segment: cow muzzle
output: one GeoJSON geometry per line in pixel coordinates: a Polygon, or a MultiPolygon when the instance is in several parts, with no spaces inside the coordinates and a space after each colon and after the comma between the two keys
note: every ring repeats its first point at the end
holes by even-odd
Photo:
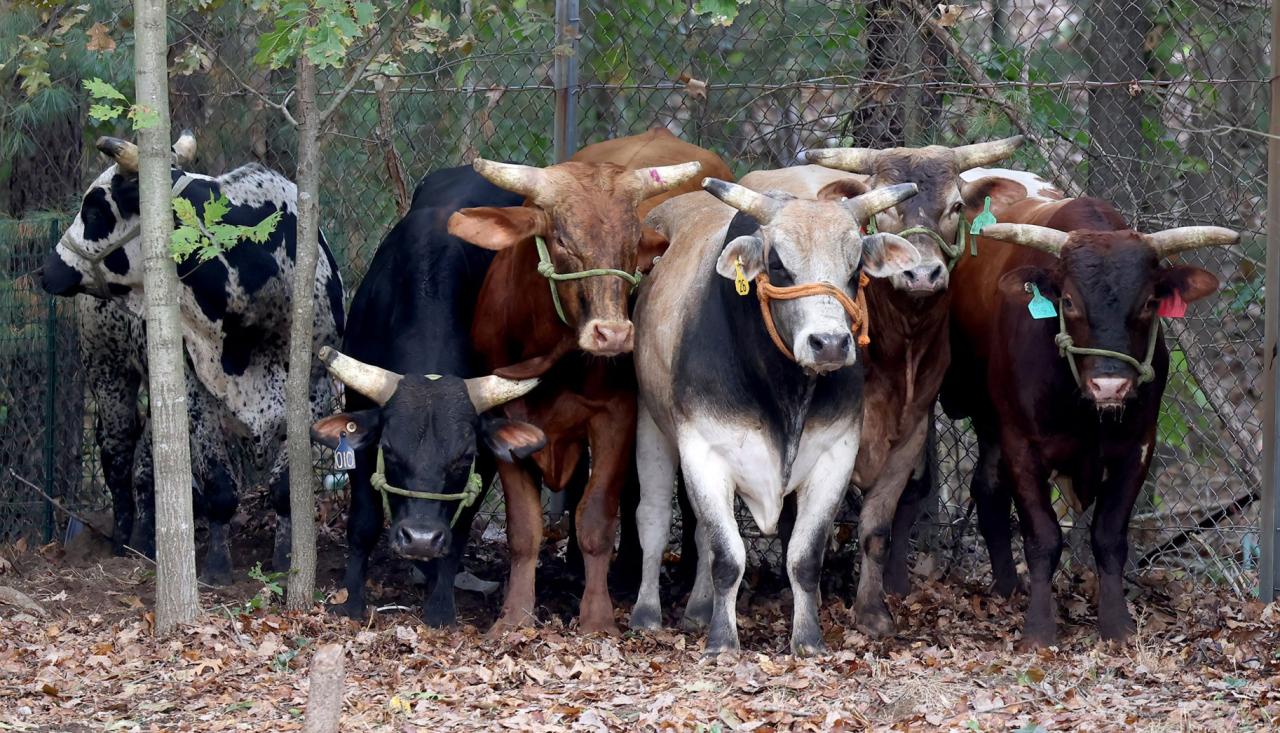
{"type": "Polygon", "coordinates": [[[899,290],[913,296],[926,296],[942,292],[947,288],[949,281],[949,274],[945,265],[935,260],[903,272],[893,278],[895,287],[899,290]]]}
{"type": "Polygon", "coordinates": [[[631,320],[618,320],[590,319],[579,332],[579,346],[582,350],[594,355],[609,357],[631,352],[634,347],[634,329],[631,320]]]}
{"type": "Polygon", "coordinates": [[[799,340],[802,345],[797,351],[799,365],[819,373],[827,373],[851,364],[854,355],[852,334],[846,329],[802,334],[799,340]]]}
{"type": "Polygon", "coordinates": [[[1125,400],[1132,394],[1133,380],[1126,377],[1107,376],[1103,377],[1092,377],[1085,380],[1085,393],[1095,404],[1099,409],[1116,408],[1122,406],[1125,400]]]}
{"type": "Polygon", "coordinates": [[[450,544],[451,534],[448,526],[442,522],[413,517],[409,517],[396,522],[391,529],[390,545],[392,550],[401,557],[412,560],[428,560],[442,557],[447,554],[450,544]]]}

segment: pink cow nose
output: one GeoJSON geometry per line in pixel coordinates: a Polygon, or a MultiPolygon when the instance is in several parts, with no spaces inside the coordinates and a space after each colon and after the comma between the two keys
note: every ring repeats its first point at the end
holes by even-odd
{"type": "Polygon", "coordinates": [[[1127,378],[1111,377],[1095,377],[1087,380],[1087,391],[1091,399],[1098,403],[1118,403],[1123,401],[1128,395],[1132,387],[1132,380],[1127,378]]]}
{"type": "Polygon", "coordinates": [[[629,321],[612,322],[608,321],[596,321],[589,325],[589,332],[588,337],[590,350],[597,354],[614,355],[631,351],[633,347],[633,324],[629,321]]]}

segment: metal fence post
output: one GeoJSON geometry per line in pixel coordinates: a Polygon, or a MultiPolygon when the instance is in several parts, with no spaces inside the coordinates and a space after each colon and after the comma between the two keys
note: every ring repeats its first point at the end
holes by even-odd
{"type": "MultiPolygon", "coordinates": [[[[46,337],[45,341],[46,357],[46,394],[44,414],[44,479],[46,493],[51,497],[55,496],[55,478],[54,474],[55,460],[55,442],[57,371],[57,341],[56,296],[46,294],[46,337]]],[[[44,517],[44,542],[47,543],[53,540],[54,518],[52,502],[46,498],[44,517]]],[[[52,251],[61,234],[61,228],[57,219],[51,219],[49,229],[50,243],[46,251],[52,251]]]]}
{"type": "Polygon", "coordinates": [[[554,59],[553,74],[556,98],[553,139],[555,162],[562,162],[568,159],[577,151],[577,104],[576,93],[578,70],[579,0],[556,0],[556,45],[553,51],[554,59]]]}
{"type": "Polygon", "coordinates": [[[1280,3],[1273,3],[1271,10],[1271,56],[1272,74],[1269,85],[1270,99],[1267,182],[1268,199],[1267,218],[1267,244],[1265,286],[1265,332],[1263,356],[1265,373],[1264,390],[1264,455],[1260,538],[1261,552],[1258,595],[1263,601],[1272,601],[1280,588],[1280,542],[1277,534],[1280,530],[1280,504],[1277,500],[1277,482],[1280,478],[1280,456],[1276,443],[1280,430],[1277,400],[1280,376],[1276,363],[1278,330],[1280,326],[1280,137],[1280,80],[1276,77],[1280,70],[1280,3]]]}

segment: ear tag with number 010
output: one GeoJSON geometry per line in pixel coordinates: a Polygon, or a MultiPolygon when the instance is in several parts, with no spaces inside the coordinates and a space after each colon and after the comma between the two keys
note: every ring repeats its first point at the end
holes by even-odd
{"type": "Polygon", "coordinates": [[[1187,304],[1182,298],[1178,290],[1174,290],[1172,294],[1160,300],[1159,306],[1157,310],[1157,316],[1165,318],[1170,318],[1179,319],[1184,318],[1187,308],[1187,304]]]}
{"type": "Polygon", "coordinates": [[[749,284],[744,271],[742,263],[740,258],[736,258],[734,263],[735,275],[735,288],[738,295],[743,296],[747,295],[749,291],[749,284]]]}
{"type": "Polygon", "coordinates": [[[334,453],[335,469],[339,471],[348,471],[355,469],[355,456],[353,448],[349,445],[346,439],[346,432],[344,431],[340,436],[339,441],[334,453]]]}
{"type": "Polygon", "coordinates": [[[1028,292],[1033,294],[1033,296],[1028,304],[1028,309],[1033,319],[1043,319],[1055,317],[1057,314],[1056,308],[1052,302],[1041,294],[1037,286],[1033,283],[1026,283],[1024,289],[1028,292]]]}

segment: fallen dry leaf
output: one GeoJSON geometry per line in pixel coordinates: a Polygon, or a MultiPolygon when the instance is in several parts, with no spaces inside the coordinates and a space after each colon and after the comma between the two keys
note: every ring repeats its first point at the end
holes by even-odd
{"type": "Polygon", "coordinates": [[[108,52],[116,49],[116,43],[111,37],[108,27],[101,22],[97,22],[86,31],[88,38],[86,45],[87,51],[100,52],[108,52]]]}

